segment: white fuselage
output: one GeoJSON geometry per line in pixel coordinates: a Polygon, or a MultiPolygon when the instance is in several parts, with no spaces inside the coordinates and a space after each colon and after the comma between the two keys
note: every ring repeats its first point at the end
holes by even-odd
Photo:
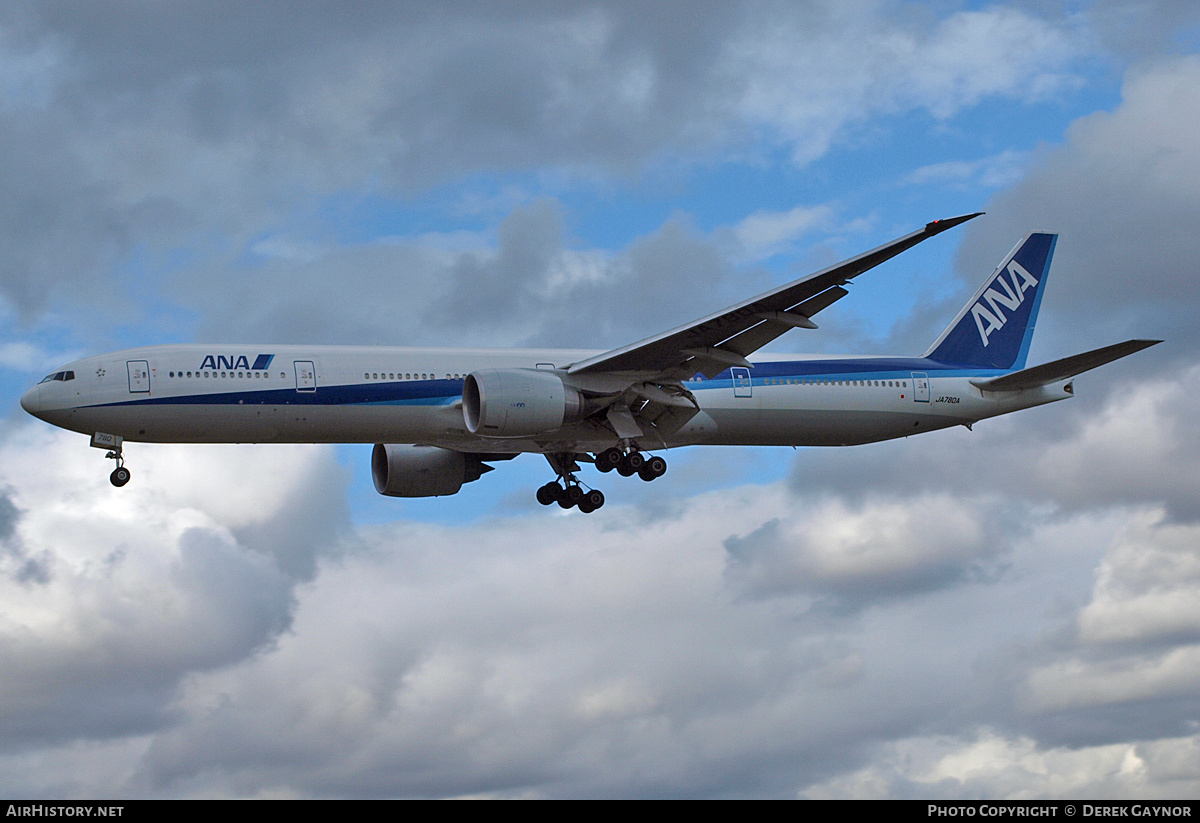
{"type": "MultiPolygon", "coordinates": [[[[602,424],[584,420],[533,439],[482,437],[468,432],[462,413],[462,380],[472,372],[491,369],[563,369],[598,352],[584,350],[516,349],[425,349],[389,347],[172,345],[127,350],[75,361],[28,392],[21,403],[31,413],[58,426],[88,434],[100,432],[142,442],[307,442],[415,443],[481,453],[596,451],[613,445],[613,431],[602,424]]],[[[958,425],[1071,396],[1064,382],[1021,392],[985,393],[968,382],[1000,371],[964,370],[921,358],[771,355],[752,357],[754,369],[731,368],[713,378],[696,377],[683,383],[696,399],[701,411],[663,442],[648,436],[639,442],[646,449],[696,444],[757,445],[845,445],[877,441],[958,425]]]]}

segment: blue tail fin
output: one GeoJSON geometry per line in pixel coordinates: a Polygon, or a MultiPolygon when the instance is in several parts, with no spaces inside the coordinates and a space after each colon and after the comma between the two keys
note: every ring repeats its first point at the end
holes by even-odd
{"type": "Polygon", "coordinates": [[[938,339],[925,356],[943,363],[990,369],[1020,369],[1024,367],[1057,238],[1054,234],[1030,233],[1017,245],[938,339]]]}

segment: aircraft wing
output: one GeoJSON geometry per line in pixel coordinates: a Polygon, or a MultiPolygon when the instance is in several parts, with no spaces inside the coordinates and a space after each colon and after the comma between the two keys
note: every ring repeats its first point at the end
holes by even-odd
{"type": "Polygon", "coordinates": [[[985,391],[1018,391],[1056,383],[1162,342],[1158,340],[1130,340],[1116,344],[986,380],[970,380],[972,384],[985,391]]]}
{"type": "Polygon", "coordinates": [[[701,372],[711,377],[732,365],[752,367],[745,357],[794,327],[817,328],[810,318],[848,293],[843,287],[854,277],[931,237],[982,214],[974,213],[928,223],[923,228],[845,261],[670,331],[572,364],[568,374],[627,372],[670,374],[677,379],[701,372]]]}

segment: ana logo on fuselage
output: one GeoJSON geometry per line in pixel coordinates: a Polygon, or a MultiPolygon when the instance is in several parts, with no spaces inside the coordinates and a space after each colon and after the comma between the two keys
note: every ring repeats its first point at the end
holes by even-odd
{"type": "Polygon", "coordinates": [[[209,355],[205,356],[200,368],[202,370],[206,369],[219,370],[223,369],[230,370],[265,370],[269,367],[274,355],[264,354],[258,354],[252,366],[249,362],[248,357],[244,355],[235,356],[217,355],[209,355]]]}
{"type": "Polygon", "coordinates": [[[1039,282],[1016,260],[1011,260],[1006,268],[1012,283],[1004,278],[1004,270],[1000,273],[972,308],[971,313],[975,320],[983,346],[987,347],[990,334],[1002,328],[1008,319],[1000,307],[1002,306],[1014,312],[1023,302],[1025,292],[1034,289],[1039,282]],[[996,290],[995,285],[1005,290],[1003,294],[996,290]]]}

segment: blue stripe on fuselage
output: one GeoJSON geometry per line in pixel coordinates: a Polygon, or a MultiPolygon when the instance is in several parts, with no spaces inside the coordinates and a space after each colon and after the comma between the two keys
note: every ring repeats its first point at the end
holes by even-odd
{"type": "Polygon", "coordinates": [[[221,392],[141,398],[96,405],[95,407],[147,405],[305,405],[313,406],[354,405],[440,405],[452,402],[461,396],[463,380],[442,380],[388,382],[327,386],[320,386],[314,391],[298,391],[294,388],[221,392]]]}
{"type": "MultiPolygon", "coordinates": [[[[814,379],[910,379],[912,372],[921,372],[940,377],[961,376],[995,376],[1010,371],[1005,369],[970,368],[922,358],[881,357],[877,358],[857,358],[849,360],[792,360],[757,362],[750,371],[751,380],[756,384],[762,379],[789,378],[814,379]]],[[[733,379],[731,370],[727,369],[711,379],[703,379],[698,383],[688,382],[689,387],[699,385],[706,387],[713,383],[730,383],[733,379]]]]}
{"type": "MultiPolygon", "coordinates": [[[[463,381],[459,379],[424,381],[378,382],[318,387],[316,391],[299,391],[291,387],[287,388],[134,398],[95,406],[99,407],[149,405],[295,405],[318,406],[354,405],[444,405],[454,402],[461,396],[463,381]]],[[[762,385],[766,379],[895,380],[911,379],[911,372],[921,372],[940,377],[963,376],[993,376],[1004,374],[1008,370],[968,368],[921,358],[884,357],[843,360],[789,360],[757,362],[751,372],[752,385],[762,385]]],[[[711,378],[686,383],[691,389],[719,389],[732,385],[732,373],[728,369],[711,378]]]]}

